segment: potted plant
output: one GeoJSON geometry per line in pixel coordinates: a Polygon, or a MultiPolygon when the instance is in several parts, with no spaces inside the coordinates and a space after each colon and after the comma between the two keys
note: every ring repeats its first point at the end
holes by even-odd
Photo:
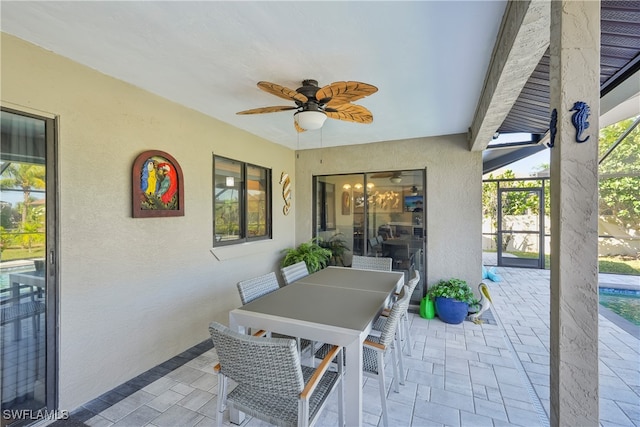
{"type": "Polygon", "coordinates": [[[342,233],[335,233],[330,239],[326,240],[319,240],[318,243],[320,246],[331,251],[332,254],[330,258],[330,265],[335,265],[344,266],[344,254],[350,250],[345,241],[342,233]]]}
{"type": "Polygon", "coordinates": [[[459,324],[466,318],[470,305],[477,304],[477,300],[474,295],[472,290],[464,280],[455,278],[445,280],[441,280],[428,290],[427,294],[430,298],[434,298],[435,302],[435,309],[437,314],[440,319],[447,323],[454,324],[459,324]]]}
{"type": "Polygon", "coordinates": [[[295,248],[284,249],[285,256],[281,264],[282,267],[289,266],[301,261],[305,262],[310,273],[313,273],[322,269],[327,266],[332,256],[332,252],[331,251],[320,246],[316,238],[315,238],[307,242],[301,244],[295,248]]]}

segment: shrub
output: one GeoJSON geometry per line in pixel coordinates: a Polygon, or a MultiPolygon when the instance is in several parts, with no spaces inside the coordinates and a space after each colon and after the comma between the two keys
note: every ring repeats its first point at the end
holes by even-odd
{"type": "Polygon", "coordinates": [[[455,278],[452,278],[447,280],[441,280],[429,289],[427,293],[431,298],[442,297],[455,299],[466,303],[470,305],[476,304],[477,300],[474,295],[472,290],[464,280],[455,278]]]}
{"type": "Polygon", "coordinates": [[[284,267],[289,266],[301,261],[305,262],[310,273],[318,271],[326,267],[328,264],[332,256],[331,250],[323,248],[317,243],[317,239],[313,238],[311,241],[300,244],[297,248],[290,248],[283,250],[285,256],[280,266],[284,267]]]}

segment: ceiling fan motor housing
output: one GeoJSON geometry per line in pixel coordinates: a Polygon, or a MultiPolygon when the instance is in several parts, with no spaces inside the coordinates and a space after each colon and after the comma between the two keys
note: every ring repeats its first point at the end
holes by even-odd
{"type": "MultiPolygon", "coordinates": [[[[307,79],[302,82],[303,85],[296,90],[299,93],[305,95],[309,100],[305,103],[295,101],[300,106],[309,105],[308,110],[318,110],[318,107],[322,104],[315,98],[316,94],[319,89],[317,80],[307,79]],[[315,108],[312,107],[315,103],[315,108]]],[[[326,99],[325,103],[329,101],[326,99]]],[[[307,108],[304,109],[307,110],[307,108]]]]}

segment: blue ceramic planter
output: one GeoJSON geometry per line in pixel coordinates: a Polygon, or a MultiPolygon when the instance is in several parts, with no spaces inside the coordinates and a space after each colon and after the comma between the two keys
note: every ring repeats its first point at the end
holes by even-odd
{"type": "Polygon", "coordinates": [[[463,322],[468,313],[468,304],[451,298],[439,297],[435,297],[435,306],[438,317],[446,323],[453,324],[458,324],[463,322]]]}

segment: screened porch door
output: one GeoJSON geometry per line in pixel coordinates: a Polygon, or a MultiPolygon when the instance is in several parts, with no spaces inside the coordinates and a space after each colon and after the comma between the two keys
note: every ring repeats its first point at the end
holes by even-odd
{"type": "Polygon", "coordinates": [[[545,264],[544,213],[544,192],[542,188],[499,188],[498,193],[498,231],[497,260],[498,266],[517,267],[544,268],[545,264]]]}

